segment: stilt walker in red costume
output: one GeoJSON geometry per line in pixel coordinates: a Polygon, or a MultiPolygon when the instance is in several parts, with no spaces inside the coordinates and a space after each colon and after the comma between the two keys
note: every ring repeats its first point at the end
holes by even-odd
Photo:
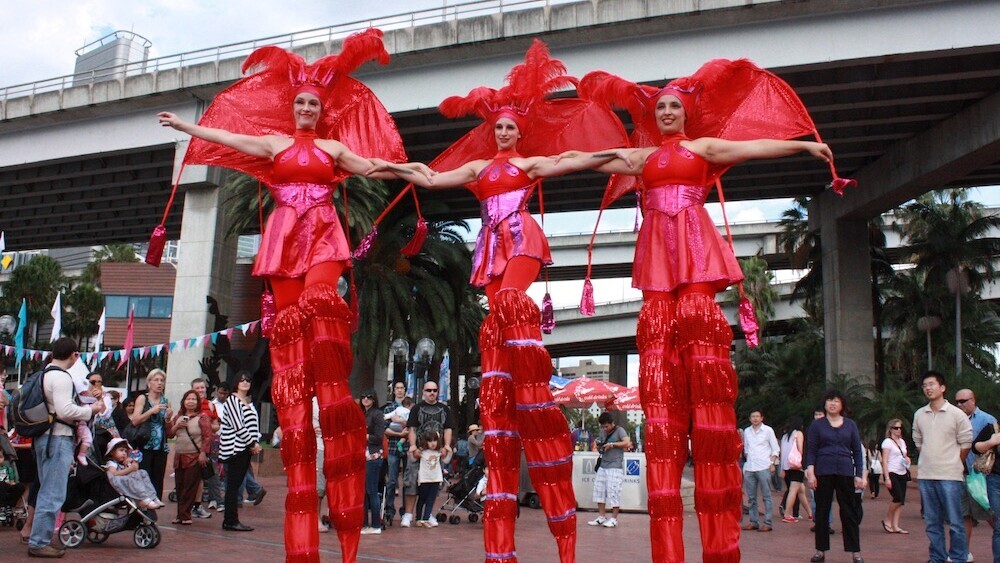
{"type": "MultiPolygon", "coordinates": [[[[311,398],[317,396],[325,453],[323,465],[331,518],[337,529],[344,561],[356,561],[363,514],[366,434],[362,414],[349,394],[348,379],[352,363],[350,342],[352,311],[336,290],[339,277],[350,265],[350,248],[331,196],[338,183],[351,174],[364,174],[374,167],[366,157],[377,156],[393,161],[406,160],[401,140],[390,115],[368,88],[348,75],[371,58],[388,63],[380,30],[371,29],[345,39],[342,52],[308,64],[299,56],[276,47],[260,48],[250,55],[242,68],[258,70],[219,94],[196,126],[170,113],[159,113],[160,123],[194,136],[183,162],[228,167],[253,175],[267,185],[276,206],[265,227],[253,274],[268,278],[278,313],[271,331],[272,397],[284,435],[281,453],[288,484],[285,520],[286,561],[319,561],[317,522],[316,445],[312,423],[311,398]]],[[[372,177],[396,177],[387,172],[372,177]]]]}
{"type": "MultiPolygon", "coordinates": [[[[694,75],[673,81],[663,88],[640,86],[604,72],[589,73],[580,84],[581,97],[628,109],[635,124],[631,148],[624,157],[597,168],[613,174],[601,210],[630,189],[640,192],[643,223],[637,239],[632,284],[643,291],[644,305],[640,312],[636,337],[640,356],[640,396],[647,422],[647,484],[653,561],[684,562],[681,473],[688,456],[688,440],[695,466],[695,500],[705,562],[728,562],[740,560],[741,475],[737,462],[741,446],[733,405],[737,395],[737,378],[729,356],[733,334],[715,299],[715,294],[744,279],[731,247],[721,238],[703,205],[711,189],[721,176],[729,167],[749,159],[782,157],[805,151],[830,164],[838,191],[852,181],[836,178],[830,147],[820,142],[785,140],[818,133],[804,107],[786,82],[746,61],[712,60],[694,75]]],[[[748,343],[756,345],[756,320],[745,296],[739,311],[748,343]]],[[[593,314],[593,296],[588,274],[581,310],[593,314]]],[[[573,162],[593,162],[592,155],[572,153],[563,156],[573,162]]]]}
{"type": "Polygon", "coordinates": [[[489,472],[484,520],[485,559],[489,562],[516,561],[514,537],[521,449],[523,445],[531,479],[541,501],[562,562],[575,561],[576,502],[572,487],[572,451],[567,422],[554,402],[548,387],[552,369],[549,355],[542,342],[539,307],[524,292],[538,277],[542,265],[552,263],[545,234],[526,208],[542,178],[568,173],[616,158],[616,152],[598,155],[586,163],[559,163],[546,156],[574,148],[597,150],[624,146],[627,141],[622,125],[608,108],[575,98],[545,99],[547,93],[576,83],[560,61],[551,59],[544,43],[536,40],[526,54],[525,62],[515,67],[507,77],[508,85],[499,90],[483,87],[474,89],[467,97],[450,97],[438,107],[445,116],[455,118],[475,113],[486,121],[459,140],[429,165],[440,172],[429,179],[405,177],[417,184],[429,188],[467,187],[481,202],[483,224],[475,247],[471,284],[485,288],[491,311],[480,328],[483,379],[480,401],[485,436],[484,449],[489,472]]]}

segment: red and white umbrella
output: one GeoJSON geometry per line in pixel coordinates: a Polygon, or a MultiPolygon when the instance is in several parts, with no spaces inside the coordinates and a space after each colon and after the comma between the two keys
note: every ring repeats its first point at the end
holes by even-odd
{"type": "Polygon", "coordinates": [[[556,390],[553,394],[555,402],[569,408],[585,408],[594,403],[603,404],[609,399],[626,388],[614,383],[596,380],[582,376],[573,380],[563,388],[556,390]]]}
{"type": "Polygon", "coordinates": [[[620,411],[641,410],[642,408],[640,401],[638,387],[627,387],[607,401],[605,406],[608,411],[620,411]]]}

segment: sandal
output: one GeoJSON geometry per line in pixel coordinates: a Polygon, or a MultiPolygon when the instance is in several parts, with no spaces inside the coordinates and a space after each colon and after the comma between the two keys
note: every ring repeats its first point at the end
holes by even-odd
{"type": "Polygon", "coordinates": [[[894,533],[901,534],[908,534],[910,533],[906,530],[902,529],[898,529],[894,531],[894,533]]]}
{"type": "Polygon", "coordinates": [[[886,533],[895,533],[888,525],[883,519],[881,522],[882,526],[886,533]]]}

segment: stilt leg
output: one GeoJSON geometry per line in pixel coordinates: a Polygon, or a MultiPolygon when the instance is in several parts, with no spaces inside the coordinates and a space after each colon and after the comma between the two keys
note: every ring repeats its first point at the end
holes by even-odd
{"type": "MultiPolygon", "coordinates": [[[[315,284],[305,288],[299,301],[307,327],[306,334],[310,342],[307,369],[314,381],[320,410],[319,417],[324,443],[324,471],[327,481],[327,496],[332,521],[336,528],[342,551],[343,562],[356,561],[361,528],[363,522],[366,432],[363,415],[351,396],[347,380],[352,366],[349,320],[351,316],[348,306],[330,284],[315,284]]],[[[315,531],[317,521],[314,517],[310,524],[315,531]]]]}
{"type": "Polygon", "coordinates": [[[517,429],[522,439],[531,479],[546,516],[550,530],[557,542],[560,561],[566,563],[575,561],[576,529],[576,501],[572,485],[572,446],[567,421],[554,402],[549,386],[552,370],[551,359],[541,339],[540,312],[533,300],[522,290],[510,288],[498,291],[495,300],[495,313],[503,341],[503,345],[514,384],[517,429]]]}

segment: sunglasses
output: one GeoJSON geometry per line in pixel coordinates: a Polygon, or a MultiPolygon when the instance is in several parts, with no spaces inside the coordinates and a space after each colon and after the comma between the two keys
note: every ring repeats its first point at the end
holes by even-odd
{"type": "Polygon", "coordinates": [[[246,377],[242,377],[238,380],[241,382],[251,382],[252,384],[252,380],[246,377]]]}
{"type": "Polygon", "coordinates": [[[965,404],[965,403],[970,401],[972,399],[959,399],[961,400],[956,400],[956,404],[960,405],[965,404]]]}
{"type": "Polygon", "coordinates": [[[430,393],[437,393],[439,389],[435,388],[426,388],[422,391],[430,393]]]}
{"type": "Polygon", "coordinates": [[[900,426],[894,426],[889,428],[892,430],[900,430],[903,428],[900,426]]]}

